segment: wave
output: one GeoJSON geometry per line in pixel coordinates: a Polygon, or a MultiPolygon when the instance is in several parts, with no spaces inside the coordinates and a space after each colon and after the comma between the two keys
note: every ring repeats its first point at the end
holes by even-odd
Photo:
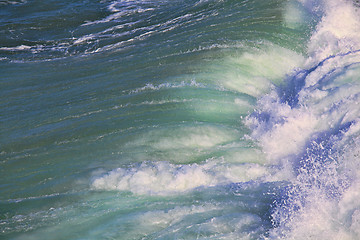
{"type": "MultiPolygon", "coordinates": [[[[259,98],[254,112],[248,115],[244,121],[251,131],[248,138],[259,144],[267,160],[261,164],[245,163],[236,165],[216,159],[208,160],[203,163],[185,164],[176,165],[168,162],[144,162],[133,168],[121,168],[115,169],[93,180],[92,188],[99,189],[131,191],[136,194],[165,195],[182,193],[196,189],[239,182],[255,181],[260,182],[284,182],[272,206],[272,221],[273,227],[264,238],[277,239],[356,239],[360,237],[360,205],[358,201],[360,181],[360,155],[359,151],[360,139],[360,86],[359,82],[360,70],[360,17],[357,9],[351,1],[300,1],[302,8],[318,16],[320,20],[310,38],[305,59],[301,57],[294,61],[301,65],[281,72],[287,74],[283,83],[272,85],[268,93],[259,98]]],[[[136,89],[133,93],[177,86],[147,85],[142,88],[136,89]]],[[[305,17],[300,14],[297,19],[287,19],[291,24],[305,17]]],[[[285,56],[289,57],[291,51],[285,51],[285,56]]],[[[257,96],[261,94],[251,94],[257,96]]]]}
{"type": "MultiPolygon", "coordinates": [[[[99,98],[90,98],[105,106],[73,111],[57,121],[91,120],[90,128],[105,128],[90,133],[85,142],[78,136],[54,141],[56,146],[72,147],[77,142],[90,143],[98,140],[101,150],[97,157],[111,149],[112,163],[94,162],[80,170],[70,164],[76,171],[92,172],[84,177],[89,189],[111,195],[108,191],[120,191],[149,205],[143,205],[140,212],[121,213],[123,219],[134,217],[155,235],[161,237],[173,230],[190,229],[197,235],[201,226],[212,230],[215,236],[234,238],[245,237],[271,239],[360,239],[360,227],[360,149],[360,15],[354,2],[342,0],[300,0],[285,3],[283,17],[286,33],[278,31],[272,39],[269,32],[258,43],[251,40],[230,40],[224,43],[202,42],[201,35],[213,30],[216,18],[203,25],[210,26],[205,32],[199,32],[198,22],[220,13],[207,1],[199,1],[174,15],[167,17],[169,8],[146,1],[101,1],[103,12],[95,17],[75,23],[71,36],[61,37],[59,41],[27,42],[1,47],[0,52],[7,55],[0,60],[41,59],[51,60],[57,57],[81,56],[136,47],[138,52],[128,52],[126,57],[153,50],[139,55],[142,59],[150,56],[164,64],[159,72],[153,69],[154,65],[130,62],[138,67],[128,70],[132,74],[122,75],[124,58],[117,56],[104,63],[119,61],[119,65],[111,66],[111,90],[99,92],[99,98]],[[303,51],[291,44],[280,46],[285,34],[304,34],[303,27],[313,30],[303,51]],[[234,204],[226,216],[221,212],[214,218],[211,211],[205,219],[194,219],[189,226],[187,216],[223,208],[224,203],[234,204]],[[176,45],[176,50],[158,54],[152,49],[159,47],[159,42],[169,49],[176,45]],[[253,214],[252,201],[258,197],[263,199],[253,204],[270,204],[253,214]],[[183,44],[193,35],[200,36],[198,46],[183,44]],[[220,192],[227,201],[207,200],[213,196],[211,191],[220,192]],[[151,42],[151,38],[170,32],[174,33],[168,38],[151,42]],[[151,209],[153,199],[161,199],[157,210],[151,209]],[[192,194],[200,193],[206,200],[194,199],[192,194]],[[177,69],[168,74],[168,68],[172,63],[177,69]],[[144,70],[138,80],[136,72],[140,67],[144,70]],[[250,195],[242,199],[232,197],[237,194],[250,195]],[[195,57],[179,64],[188,54],[195,57]],[[168,204],[175,201],[165,210],[159,206],[168,204]],[[192,69],[194,61],[201,67],[192,69]],[[225,52],[211,54],[220,48],[225,52]],[[120,86],[123,77],[128,83],[120,86]],[[191,198],[188,203],[181,202],[186,198],[191,198]],[[195,117],[204,114],[212,117],[195,117]],[[225,121],[235,116],[237,120],[225,121]],[[147,48],[150,41],[154,48],[147,48]],[[50,56],[49,52],[60,52],[50,56]],[[235,208],[239,213],[233,214],[235,208]]],[[[38,219],[58,221],[52,208],[33,215],[14,215],[9,224],[24,223],[19,231],[36,229],[38,219]]],[[[121,197],[123,193],[104,197],[91,200],[89,209],[95,208],[99,215],[108,214],[110,205],[122,210],[124,205],[120,202],[102,205],[106,199],[121,197]]],[[[16,204],[62,197],[59,193],[8,199],[6,203],[16,204]]],[[[267,20],[273,25],[278,17],[269,13],[262,19],[255,16],[253,22],[246,22],[240,26],[259,25],[267,20]]],[[[126,220],[116,219],[112,229],[118,228],[118,222],[125,226],[126,220]]],[[[79,212],[72,205],[69,210],[75,216],[84,208],[79,207],[79,212]]],[[[262,30],[253,28],[251,33],[258,37],[262,30]]],[[[89,218],[93,214],[90,210],[81,217],[89,218]]],[[[97,74],[95,83],[104,76],[97,74]]],[[[215,1],[221,5],[227,1],[215,1]]],[[[9,233],[13,230],[5,224],[9,233]]],[[[97,195],[90,191],[91,198],[97,195]]],[[[239,4],[250,4],[250,0],[239,4]]],[[[37,131],[36,126],[29,133],[37,131]]]]}
{"type": "Polygon", "coordinates": [[[311,238],[320,239],[359,239],[359,218],[360,204],[353,202],[359,193],[355,189],[359,187],[360,172],[357,170],[360,163],[358,148],[360,137],[360,111],[358,105],[360,101],[360,86],[358,81],[360,74],[360,43],[359,39],[360,19],[352,3],[348,1],[325,1],[321,3],[324,10],[324,14],[309,42],[308,52],[309,56],[305,65],[309,67],[288,76],[284,84],[259,100],[257,110],[246,119],[247,124],[252,130],[251,138],[259,142],[270,163],[276,165],[279,169],[279,174],[286,176],[289,184],[274,203],[273,220],[274,229],[269,234],[270,239],[307,239],[311,238]]]}

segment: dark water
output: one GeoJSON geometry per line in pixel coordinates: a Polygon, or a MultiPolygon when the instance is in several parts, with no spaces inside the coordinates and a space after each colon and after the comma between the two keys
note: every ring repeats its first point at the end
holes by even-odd
{"type": "Polygon", "coordinates": [[[278,0],[218,1],[152,1],[13,1],[7,0],[0,3],[0,238],[9,239],[360,239],[360,183],[359,160],[360,108],[360,17],[357,1],[282,1],[278,0]]]}

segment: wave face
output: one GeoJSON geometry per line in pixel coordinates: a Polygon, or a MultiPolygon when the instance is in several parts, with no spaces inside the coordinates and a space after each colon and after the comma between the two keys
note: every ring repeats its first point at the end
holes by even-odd
{"type": "Polygon", "coordinates": [[[13,0],[0,2],[0,70],[2,78],[0,92],[0,238],[9,239],[349,239],[360,239],[360,54],[360,11],[358,1],[332,0],[265,1],[257,0],[236,1],[199,0],[174,1],[160,0],[48,1],[13,0]]]}

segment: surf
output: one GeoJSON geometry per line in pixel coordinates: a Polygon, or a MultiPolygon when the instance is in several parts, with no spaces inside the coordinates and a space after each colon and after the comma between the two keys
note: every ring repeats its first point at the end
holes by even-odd
{"type": "MultiPolygon", "coordinates": [[[[358,187],[358,169],[359,159],[358,155],[359,133],[359,112],[358,107],[359,99],[360,47],[358,39],[360,26],[357,11],[352,2],[344,1],[328,1],[319,3],[324,12],[308,44],[308,57],[303,68],[288,76],[284,84],[260,99],[256,111],[247,118],[248,125],[253,129],[251,136],[258,141],[266,153],[267,159],[279,169],[278,173],[289,185],[284,188],[279,198],[274,201],[272,218],[274,229],[269,231],[268,239],[307,239],[311,238],[348,239],[358,239],[358,220],[359,206],[353,202],[357,195],[353,189],[358,187]]],[[[303,5],[308,6],[315,3],[305,1],[303,5]]]]}
{"type": "Polygon", "coordinates": [[[1,31],[7,33],[6,27],[15,26],[10,35],[1,35],[0,60],[4,84],[1,90],[1,140],[0,160],[2,177],[0,204],[0,235],[10,239],[80,238],[93,239],[337,239],[358,239],[360,235],[359,191],[360,97],[360,21],[357,2],[308,0],[290,1],[202,1],[105,1],[83,5],[79,3],[54,6],[53,11],[32,1],[6,1],[2,5],[9,16],[1,31]],[[17,35],[31,36],[32,28],[24,32],[15,11],[34,12],[26,23],[31,27],[35,19],[41,39],[10,41],[17,35]],[[60,16],[68,19],[56,29],[49,29],[43,17],[44,13],[55,21],[60,16]],[[71,21],[65,16],[70,7],[74,17],[71,21]]]}

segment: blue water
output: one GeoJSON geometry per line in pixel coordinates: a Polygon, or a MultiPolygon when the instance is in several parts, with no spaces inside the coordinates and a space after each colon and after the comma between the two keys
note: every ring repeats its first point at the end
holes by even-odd
{"type": "Polygon", "coordinates": [[[222,0],[172,0],[58,1],[4,0],[0,5],[0,239],[360,239],[360,227],[360,27],[359,2],[340,0],[269,0],[222,0]]]}

